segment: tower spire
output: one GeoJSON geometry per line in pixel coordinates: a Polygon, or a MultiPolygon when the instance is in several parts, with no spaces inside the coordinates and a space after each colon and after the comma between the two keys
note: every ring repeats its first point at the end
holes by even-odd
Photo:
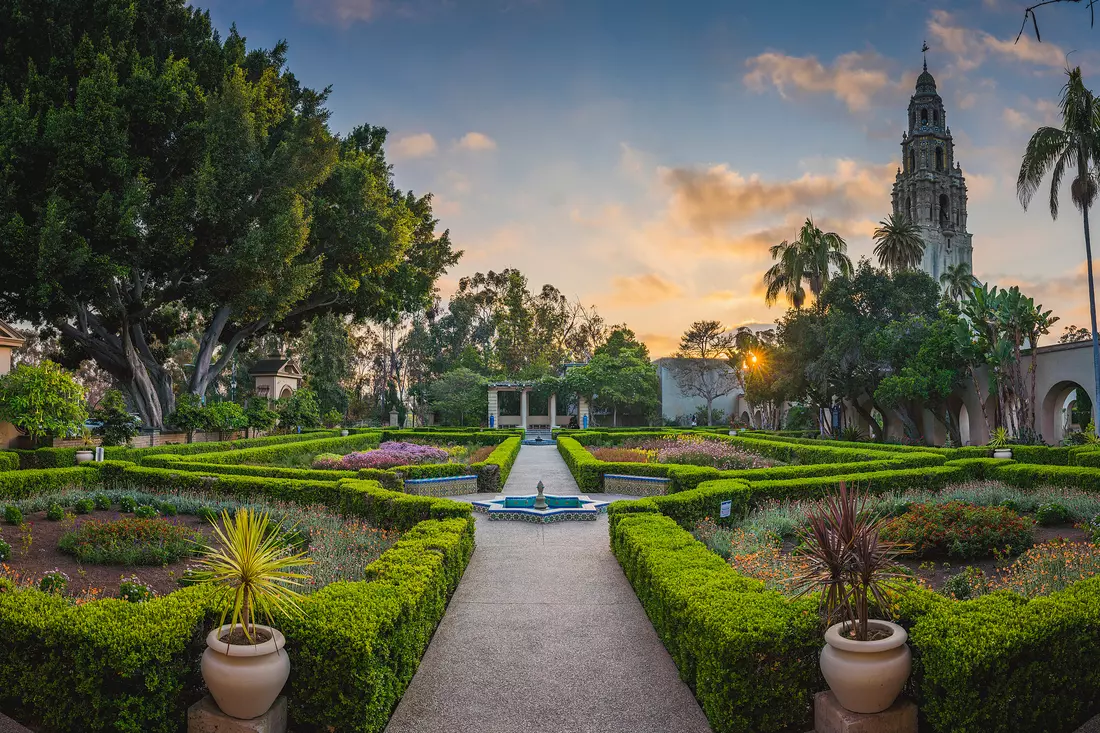
{"type": "Polygon", "coordinates": [[[924,55],[924,63],[923,68],[926,73],[928,69],[927,64],[927,52],[929,48],[926,41],[922,44],[922,52],[924,55]]]}

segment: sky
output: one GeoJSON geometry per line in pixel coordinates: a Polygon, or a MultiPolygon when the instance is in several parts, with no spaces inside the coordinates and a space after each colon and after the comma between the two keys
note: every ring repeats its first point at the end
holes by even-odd
{"type": "Polygon", "coordinates": [[[858,0],[762,2],[739,0],[197,0],[224,33],[234,21],[251,46],[289,41],[289,67],[304,84],[331,88],[332,126],[340,133],[367,122],[390,130],[387,152],[399,188],[434,195],[434,211],[464,257],[437,285],[445,299],[465,274],[513,267],[525,273],[534,292],[547,282],[598,310],[610,323],[626,323],[660,356],[674,351],[680,334],[695,320],[716,319],[729,327],[773,323],[786,305],[764,306],[761,277],[770,265],[768,246],[793,237],[806,217],[846,238],[852,260],[871,255],[874,226],[888,214],[907,108],[928,42],[928,68],[937,81],[968,188],[975,275],[991,284],[1020,286],[1068,324],[1089,321],[1082,224],[1066,193],[1058,221],[1051,221],[1045,188],[1025,213],[1015,194],[1020,159],[1030,136],[1040,125],[1055,123],[1067,56],[1100,91],[1100,29],[1089,29],[1087,10],[1070,4],[1040,9],[1041,44],[1031,32],[1017,42],[1025,0],[858,0]]]}

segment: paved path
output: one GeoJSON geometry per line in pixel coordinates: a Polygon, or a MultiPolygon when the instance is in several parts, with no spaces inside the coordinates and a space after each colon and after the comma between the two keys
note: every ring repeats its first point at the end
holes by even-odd
{"type": "MultiPolygon", "coordinates": [[[[490,521],[477,514],[477,549],[417,672],[387,728],[387,733],[700,733],[710,730],[701,709],[679,675],[609,548],[607,520],[540,525],[517,522],[490,521]]],[[[578,487],[554,447],[523,446],[505,488],[505,494],[531,493],[540,479],[550,494],[578,494],[578,487]]]]}

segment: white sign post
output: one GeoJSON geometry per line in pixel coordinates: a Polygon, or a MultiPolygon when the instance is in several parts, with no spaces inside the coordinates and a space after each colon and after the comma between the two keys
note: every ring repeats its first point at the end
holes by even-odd
{"type": "Polygon", "coordinates": [[[721,503],[720,508],[720,517],[723,518],[729,517],[731,515],[732,505],[732,500],[726,500],[721,503]]]}
{"type": "Polygon", "coordinates": [[[97,446],[95,450],[95,462],[104,462],[104,448],[101,446],[97,446]]]}

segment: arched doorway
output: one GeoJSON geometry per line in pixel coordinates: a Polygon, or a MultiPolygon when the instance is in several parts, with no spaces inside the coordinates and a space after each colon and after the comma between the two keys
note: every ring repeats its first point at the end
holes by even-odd
{"type": "Polygon", "coordinates": [[[1055,384],[1048,391],[1041,404],[1041,415],[1039,421],[1043,438],[1049,443],[1056,444],[1071,432],[1083,431],[1091,419],[1092,396],[1085,388],[1073,381],[1063,381],[1055,384]]]}
{"type": "Polygon", "coordinates": [[[279,395],[279,399],[286,399],[292,397],[293,391],[290,386],[286,385],[285,384],[279,395]]]}

